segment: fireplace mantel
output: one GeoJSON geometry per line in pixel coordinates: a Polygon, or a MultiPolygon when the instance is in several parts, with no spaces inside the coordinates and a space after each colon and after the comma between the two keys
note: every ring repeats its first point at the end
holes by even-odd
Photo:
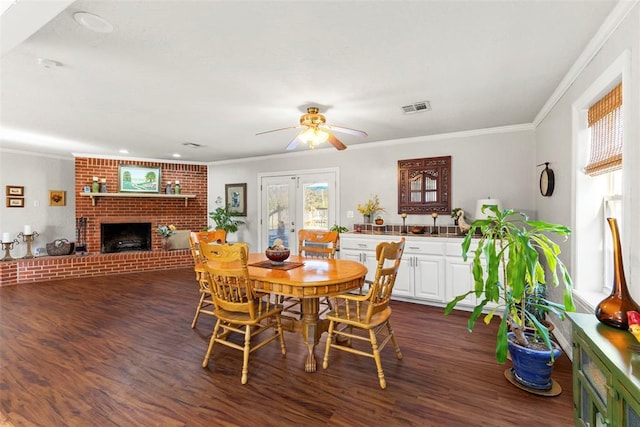
{"type": "Polygon", "coordinates": [[[79,195],[85,197],[90,197],[92,201],[92,206],[96,206],[97,198],[102,197],[132,198],[159,198],[184,199],[185,207],[189,206],[188,205],[188,200],[196,198],[196,195],[190,194],[171,194],[149,193],[102,193],[80,192],[79,195]]]}

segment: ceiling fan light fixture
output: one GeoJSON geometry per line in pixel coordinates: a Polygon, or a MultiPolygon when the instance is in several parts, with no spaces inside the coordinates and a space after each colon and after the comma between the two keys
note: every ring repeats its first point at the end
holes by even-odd
{"type": "Polygon", "coordinates": [[[325,131],[316,127],[310,127],[301,133],[298,138],[303,142],[309,144],[310,147],[313,148],[327,141],[329,134],[325,131]]]}

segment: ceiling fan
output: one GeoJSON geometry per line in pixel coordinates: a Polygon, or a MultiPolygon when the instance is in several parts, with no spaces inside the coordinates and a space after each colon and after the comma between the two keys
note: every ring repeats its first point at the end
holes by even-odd
{"type": "Polygon", "coordinates": [[[324,142],[328,142],[339,150],[343,150],[348,147],[329,131],[335,131],[363,137],[368,136],[366,132],[358,130],[326,124],[326,119],[324,115],[320,114],[318,107],[308,107],[306,114],[301,115],[299,125],[257,133],[257,135],[289,129],[307,127],[302,131],[287,145],[286,150],[294,150],[300,142],[308,144],[312,149],[324,142]]]}

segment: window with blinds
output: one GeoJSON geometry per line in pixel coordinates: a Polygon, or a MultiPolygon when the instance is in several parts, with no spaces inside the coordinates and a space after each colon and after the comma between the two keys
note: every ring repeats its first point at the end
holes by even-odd
{"type": "Polygon", "coordinates": [[[587,175],[594,176],[621,169],[622,165],[623,124],[622,117],[622,84],[620,83],[588,109],[588,125],[591,132],[591,140],[589,160],[584,170],[587,175]]]}

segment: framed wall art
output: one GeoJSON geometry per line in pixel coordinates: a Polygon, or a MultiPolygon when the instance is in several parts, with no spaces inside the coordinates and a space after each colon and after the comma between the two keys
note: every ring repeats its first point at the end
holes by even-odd
{"type": "Polygon", "coordinates": [[[241,217],[247,215],[246,197],[246,183],[237,183],[235,184],[226,184],[225,186],[226,204],[229,208],[230,211],[239,213],[241,217]]]}
{"type": "Polygon", "coordinates": [[[7,185],[6,188],[6,196],[17,197],[23,197],[24,195],[24,188],[23,186],[19,186],[7,185]]]}
{"type": "Polygon", "coordinates": [[[161,167],[146,167],[134,165],[118,165],[118,192],[158,193],[160,189],[161,177],[161,167]]]}
{"type": "Polygon", "coordinates": [[[7,197],[6,200],[6,207],[17,208],[24,208],[24,198],[14,197],[7,197]]]}
{"type": "Polygon", "coordinates": [[[65,191],[51,190],[53,191],[49,191],[49,205],[52,206],[65,206],[66,204],[66,191],[65,191]]]}

